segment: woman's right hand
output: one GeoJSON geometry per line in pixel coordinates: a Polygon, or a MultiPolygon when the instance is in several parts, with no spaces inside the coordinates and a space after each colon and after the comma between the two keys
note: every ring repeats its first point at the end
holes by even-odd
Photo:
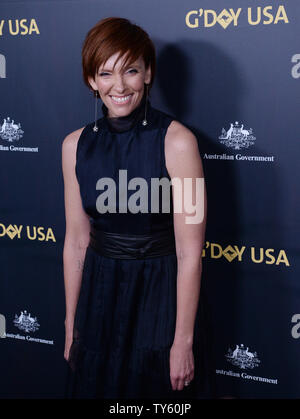
{"type": "Polygon", "coordinates": [[[64,357],[67,362],[69,360],[69,356],[70,348],[72,344],[73,340],[73,325],[65,322],[65,340],[64,357]]]}

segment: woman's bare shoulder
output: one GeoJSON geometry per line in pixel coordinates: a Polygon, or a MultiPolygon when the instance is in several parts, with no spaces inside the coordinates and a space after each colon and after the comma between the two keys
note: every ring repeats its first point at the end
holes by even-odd
{"type": "Polygon", "coordinates": [[[197,139],[193,132],[187,127],[179,121],[174,119],[169,126],[167,131],[165,140],[166,144],[166,149],[172,150],[180,152],[181,151],[186,151],[197,148],[197,139]]]}
{"type": "Polygon", "coordinates": [[[165,149],[165,158],[167,170],[171,178],[179,176],[186,177],[203,177],[203,170],[200,152],[199,150],[197,138],[191,130],[183,124],[176,120],[173,120],[169,126],[167,134],[165,149]]]}
{"type": "Polygon", "coordinates": [[[85,127],[83,127],[81,128],[76,130],[68,134],[64,139],[62,144],[63,148],[73,149],[74,147],[76,150],[77,144],[81,134],[85,127]]]}

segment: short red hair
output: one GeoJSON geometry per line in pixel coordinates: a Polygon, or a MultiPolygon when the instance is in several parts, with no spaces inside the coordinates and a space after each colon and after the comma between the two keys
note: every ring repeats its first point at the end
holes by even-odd
{"type": "Polygon", "coordinates": [[[117,62],[125,53],[127,55],[122,67],[135,61],[141,56],[144,60],[145,68],[151,67],[151,80],[149,86],[150,91],[154,80],[156,64],[155,49],[153,42],[145,31],[137,25],[124,18],[114,17],[109,17],[101,20],[92,28],[88,32],[83,44],[82,53],[83,78],[86,85],[93,90],[88,80],[89,76],[94,79],[99,67],[103,64],[115,53],[120,52],[117,62]]]}

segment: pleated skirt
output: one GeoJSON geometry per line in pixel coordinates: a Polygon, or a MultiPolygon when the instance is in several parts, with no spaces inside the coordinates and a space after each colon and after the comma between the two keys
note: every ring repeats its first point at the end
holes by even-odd
{"type": "Polygon", "coordinates": [[[67,364],[66,398],[93,399],[101,398],[106,399],[117,398],[186,399],[211,398],[211,392],[208,337],[202,303],[199,304],[195,322],[193,350],[195,367],[194,378],[189,385],[180,390],[173,390],[170,378],[170,351],[174,338],[176,322],[177,288],[177,258],[175,254],[155,258],[122,260],[99,255],[94,249],[88,246],[86,251],[80,292],[74,322],[73,340],[67,364]]]}

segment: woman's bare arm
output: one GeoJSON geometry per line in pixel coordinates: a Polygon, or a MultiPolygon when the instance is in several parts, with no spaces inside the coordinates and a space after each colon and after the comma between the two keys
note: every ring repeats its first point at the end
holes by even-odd
{"type": "Polygon", "coordinates": [[[79,186],[75,172],[77,143],[83,128],[81,128],[68,135],[64,140],[62,146],[62,166],[64,182],[64,193],[65,207],[66,229],[63,253],[64,281],[65,290],[66,312],[66,317],[65,321],[66,331],[71,333],[72,331],[76,309],[81,285],[83,264],[86,251],[89,241],[90,226],[89,217],[83,209],[79,186]]]}
{"type": "MultiPolygon", "coordinates": [[[[204,241],[206,222],[206,195],[203,170],[201,159],[196,138],[190,130],[177,121],[173,121],[168,130],[165,142],[166,165],[171,179],[175,178],[179,178],[184,187],[184,178],[192,178],[192,188],[193,204],[197,205],[197,211],[198,217],[194,217],[194,224],[187,224],[187,217],[194,215],[185,211],[183,199],[172,185],[173,201],[182,199],[182,213],[174,213],[174,228],[178,266],[177,283],[177,312],[175,336],[173,344],[182,346],[191,347],[193,342],[193,336],[195,319],[199,298],[202,269],[202,252],[204,241]],[[196,203],[196,178],[200,179],[197,190],[198,194],[196,203]]],[[[182,192],[188,192],[183,186],[182,192]]],[[[187,199],[192,199],[189,195],[187,199]]]]}

